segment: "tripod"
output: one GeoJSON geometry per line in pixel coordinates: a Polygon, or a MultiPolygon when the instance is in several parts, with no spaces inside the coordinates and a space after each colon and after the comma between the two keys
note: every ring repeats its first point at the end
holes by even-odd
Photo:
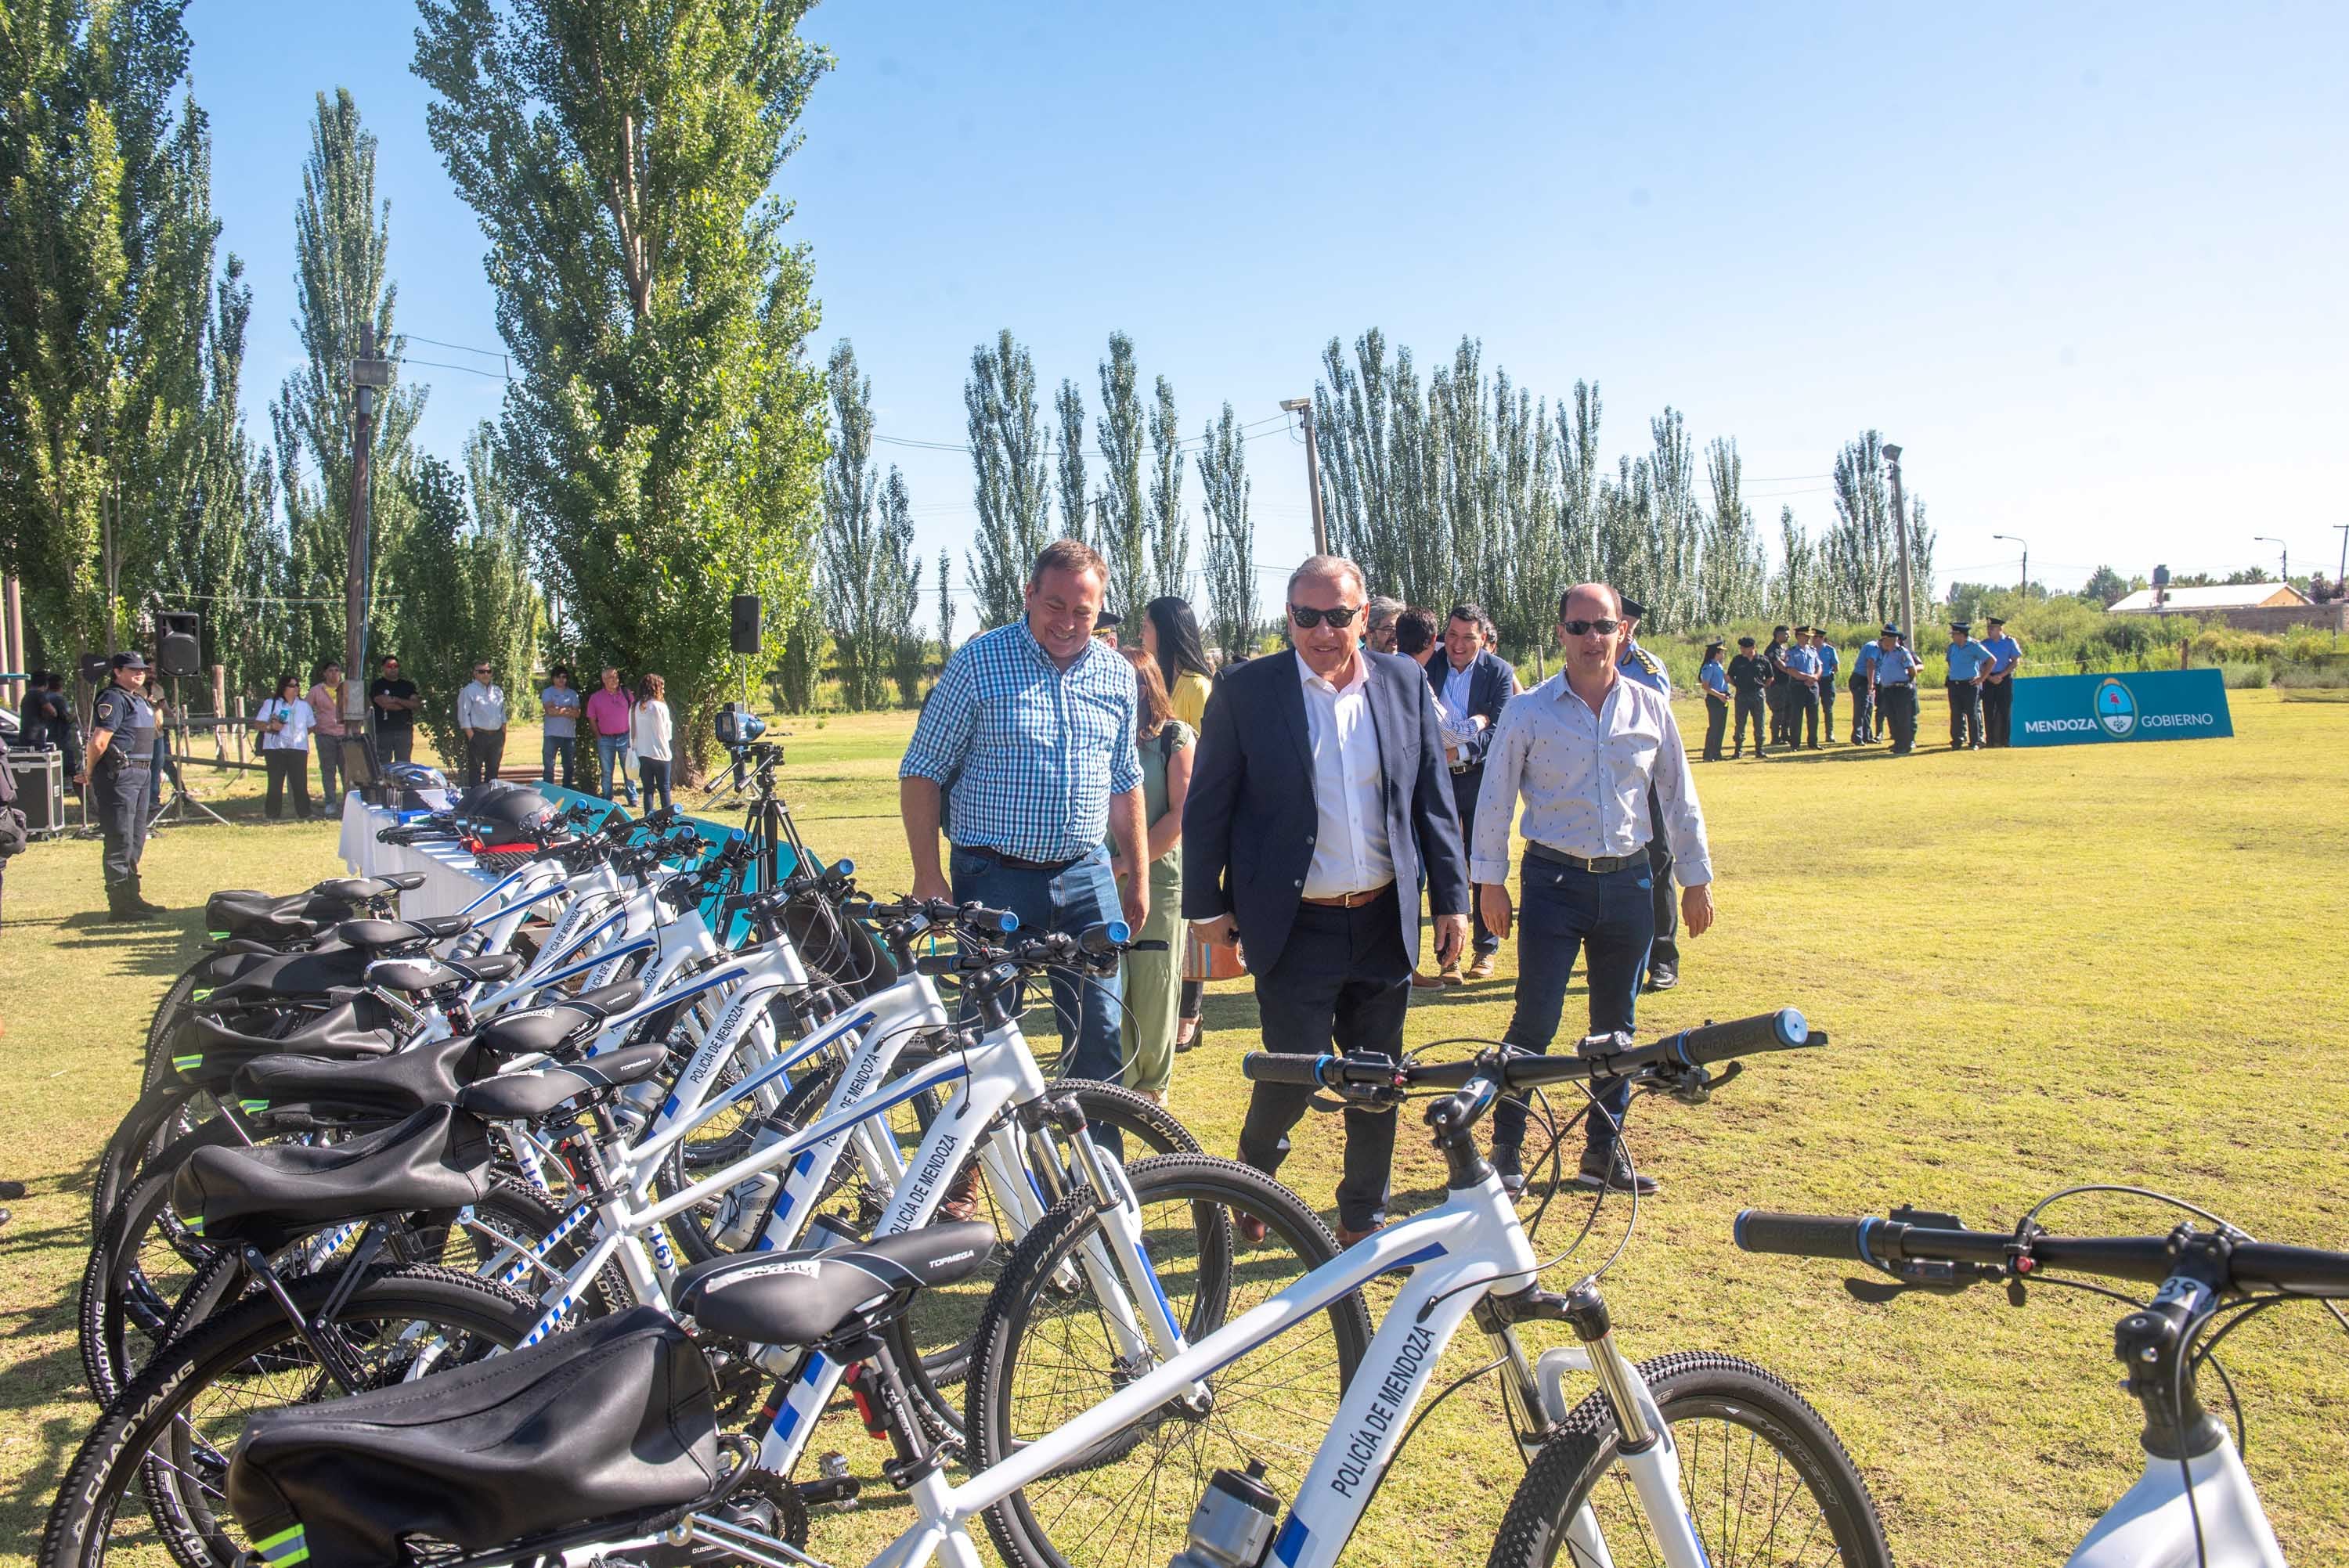
{"type": "Polygon", "coordinates": [[[772,888],[780,883],[780,846],[789,846],[795,870],[810,859],[788,811],[775,795],[774,773],[784,758],[781,744],[754,740],[731,748],[733,759],[730,769],[708,793],[713,795],[730,785],[733,797],[740,799],[746,788],[751,792],[745,810],[743,833],[754,848],[758,888],[772,888]]]}
{"type": "Polygon", "coordinates": [[[177,676],[170,676],[173,723],[160,730],[167,756],[173,761],[171,795],[148,820],[150,829],[167,820],[175,824],[194,820],[198,815],[223,827],[230,825],[221,815],[186,792],[183,771],[188,764],[188,731],[177,676]],[[177,751],[172,751],[174,727],[178,737],[177,751]]]}

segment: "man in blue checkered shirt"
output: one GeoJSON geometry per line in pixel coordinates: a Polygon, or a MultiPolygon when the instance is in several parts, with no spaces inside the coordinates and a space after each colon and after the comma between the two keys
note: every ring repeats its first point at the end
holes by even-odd
{"type": "MultiPolygon", "coordinates": [[[[1114,840],[1123,865],[1147,868],[1144,796],[1136,742],[1137,683],[1127,661],[1092,636],[1105,587],[1106,563],[1087,545],[1062,539],[1040,553],[1028,583],[1023,620],[977,636],[951,657],[927,700],[901,767],[901,806],[914,861],[914,896],[975,902],[1017,913],[1024,930],[1078,932],[1119,918],[1139,934],[1149,909],[1146,873],[1117,882],[1104,839],[1114,840]],[[939,862],[942,814],[952,843],[951,880],[939,862]]],[[[1051,985],[1062,1029],[1066,1076],[1116,1081],[1122,1068],[1116,988],[1056,975],[1051,985]]]]}

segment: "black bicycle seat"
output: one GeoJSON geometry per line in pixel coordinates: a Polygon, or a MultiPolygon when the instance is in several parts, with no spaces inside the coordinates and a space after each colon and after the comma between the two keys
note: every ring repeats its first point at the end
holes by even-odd
{"type": "Polygon", "coordinates": [[[481,1121],[441,1104],[425,1109],[390,1128],[331,1145],[277,1144],[197,1149],[173,1177],[171,1206],[191,1229],[209,1244],[253,1245],[269,1253],[305,1234],[336,1224],[421,1211],[453,1210],[479,1202],[491,1185],[491,1150],[481,1121]]]}
{"type": "Polygon", "coordinates": [[[471,927],[469,916],[452,915],[414,920],[394,921],[369,919],[346,921],[335,928],[335,937],[354,948],[380,949],[421,944],[461,934],[471,927]]]}
{"type": "Polygon", "coordinates": [[[759,1344],[802,1346],[865,1332],[902,1314],[918,1291],[958,1283],[980,1272],[998,1242],[994,1227],[985,1222],[936,1224],[848,1249],[728,1255],[691,1265],[679,1275],[672,1297],[678,1310],[711,1333],[759,1344]]]}
{"type": "Polygon", "coordinates": [[[331,1057],[346,1062],[388,1055],[398,1046],[384,1008],[368,998],[356,997],[330,1008],[280,1037],[271,1037],[243,1032],[215,1017],[198,1012],[188,1016],[174,1040],[173,1066],[184,1080],[202,1086],[219,1086],[249,1062],[282,1055],[331,1057]]]}
{"type": "Polygon", "coordinates": [[[363,985],[366,966],[373,955],[367,949],[338,945],[274,957],[226,957],[215,961],[215,966],[229,966],[231,974],[215,976],[207,995],[199,986],[195,1006],[213,1011],[272,1005],[293,999],[322,996],[336,990],[363,985]]]}
{"type": "Polygon", "coordinates": [[[478,1075],[473,1063],[479,1054],[471,1039],[457,1037],[414,1046],[403,1050],[356,1061],[300,1055],[268,1055],[251,1061],[234,1075],[234,1092],[251,1111],[264,1108],[249,1102],[265,1102],[266,1109],[282,1112],[295,1107],[316,1119],[390,1120],[404,1118],[426,1107],[454,1102],[462,1085],[478,1075]]]}
{"type": "Polygon", "coordinates": [[[507,1072],[476,1081],[457,1094],[457,1104],[463,1109],[492,1121],[534,1120],[575,1099],[639,1081],[654,1074],[667,1062],[667,1051],[663,1042],[627,1047],[585,1061],[507,1072]]]}
{"type": "Polygon", "coordinates": [[[550,1337],[538,1345],[410,1383],[343,1398],[263,1411],[249,1416],[226,1480],[229,1505],[250,1540],[273,1543],[273,1562],[305,1553],[312,1563],[387,1568],[410,1561],[402,1539],[413,1535],[449,1542],[469,1554],[601,1519],[649,1515],[686,1506],[713,1492],[719,1480],[711,1377],[704,1357],[680,1328],[655,1308],[641,1306],[550,1337]]]}
{"type": "Polygon", "coordinates": [[[610,985],[584,991],[565,999],[563,1005],[595,1014],[599,1023],[615,1015],[626,1011],[642,1000],[645,989],[643,982],[636,980],[623,980],[610,985]]]}
{"type": "Polygon", "coordinates": [[[396,892],[411,891],[421,886],[425,880],[423,873],[390,873],[385,876],[328,879],[315,885],[310,892],[319,896],[356,903],[389,896],[396,892]]]}
{"type": "Polygon", "coordinates": [[[569,1047],[581,1044],[600,1026],[602,1018],[568,1002],[502,1015],[479,1027],[474,1037],[484,1050],[507,1057],[527,1055],[554,1055],[569,1047]]]}

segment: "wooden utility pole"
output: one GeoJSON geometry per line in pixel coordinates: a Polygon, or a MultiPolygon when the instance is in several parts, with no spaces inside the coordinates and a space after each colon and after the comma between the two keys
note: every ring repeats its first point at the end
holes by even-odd
{"type": "Polygon", "coordinates": [[[1298,413],[1302,419],[1316,554],[1329,554],[1330,549],[1322,496],[1319,481],[1318,449],[1315,438],[1312,405],[1310,398],[1286,399],[1280,405],[1284,410],[1298,413]]]}
{"type": "Polygon", "coordinates": [[[1920,645],[1921,639],[1915,619],[1912,574],[1900,462],[1902,448],[1887,443],[1881,449],[1889,467],[1900,582],[1902,624],[1912,651],[1920,645]]]}
{"type": "Polygon", "coordinates": [[[371,568],[370,463],[375,394],[392,384],[392,363],[378,356],[373,325],[361,324],[357,353],[350,366],[354,397],[353,448],[347,560],[345,677],[342,705],[345,730],[346,777],[364,777],[364,770],[348,768],[354,741],[363,744],[366,730],[367,639],[371,568]]]}

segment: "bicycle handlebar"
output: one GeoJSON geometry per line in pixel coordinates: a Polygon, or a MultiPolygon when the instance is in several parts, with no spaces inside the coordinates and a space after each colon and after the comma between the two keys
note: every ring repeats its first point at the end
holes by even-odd
{"type": "Polygon", "coordinates": [[[1463,1060],[1424,1064],[1396,1064],[1383,1059],[1278,1053],[1249,1053],[1242,1058],[1242,1075],[1253,1081],[1330,1088],[1389,1089],[1459,1088],[1480,1075],[1495,1078],[1507,1090],[1598,1077],[1619,1077],[1659,1066],[1700,1067],[1745,1055],[1826,1045],[1826,1034],[1810,1029],[1799,1011],[1790,1008],[1684,1031],[1651,1045],[1568,1056],[1487,1053],[1463,1060]]]}
{"type": "MultiPolygon", "coordinates": [[[[1871,1216],[1826,1216],[1746,1210],[1733,1223],[1734,1244],[1746,1252],[1857,1261],[1890,1274],[1903,1262],[1966,1264],[2004,1269],[2019,1277],[2053,1268],[2144,1283],[2158,1283],[2177,1272],[2178,1257],[2169,1236],[2066,1237],[2034,1232],[2020,1236],[2008,1233],[1930,1226],[1871,1216]]],[[[2274,1243],[2238,1242],[2230,1247],[2228,1288],[2243,1292],[2261,1287],[2306,1294],[2349,1294],[2349,1254],[2274,1243]]]]}

